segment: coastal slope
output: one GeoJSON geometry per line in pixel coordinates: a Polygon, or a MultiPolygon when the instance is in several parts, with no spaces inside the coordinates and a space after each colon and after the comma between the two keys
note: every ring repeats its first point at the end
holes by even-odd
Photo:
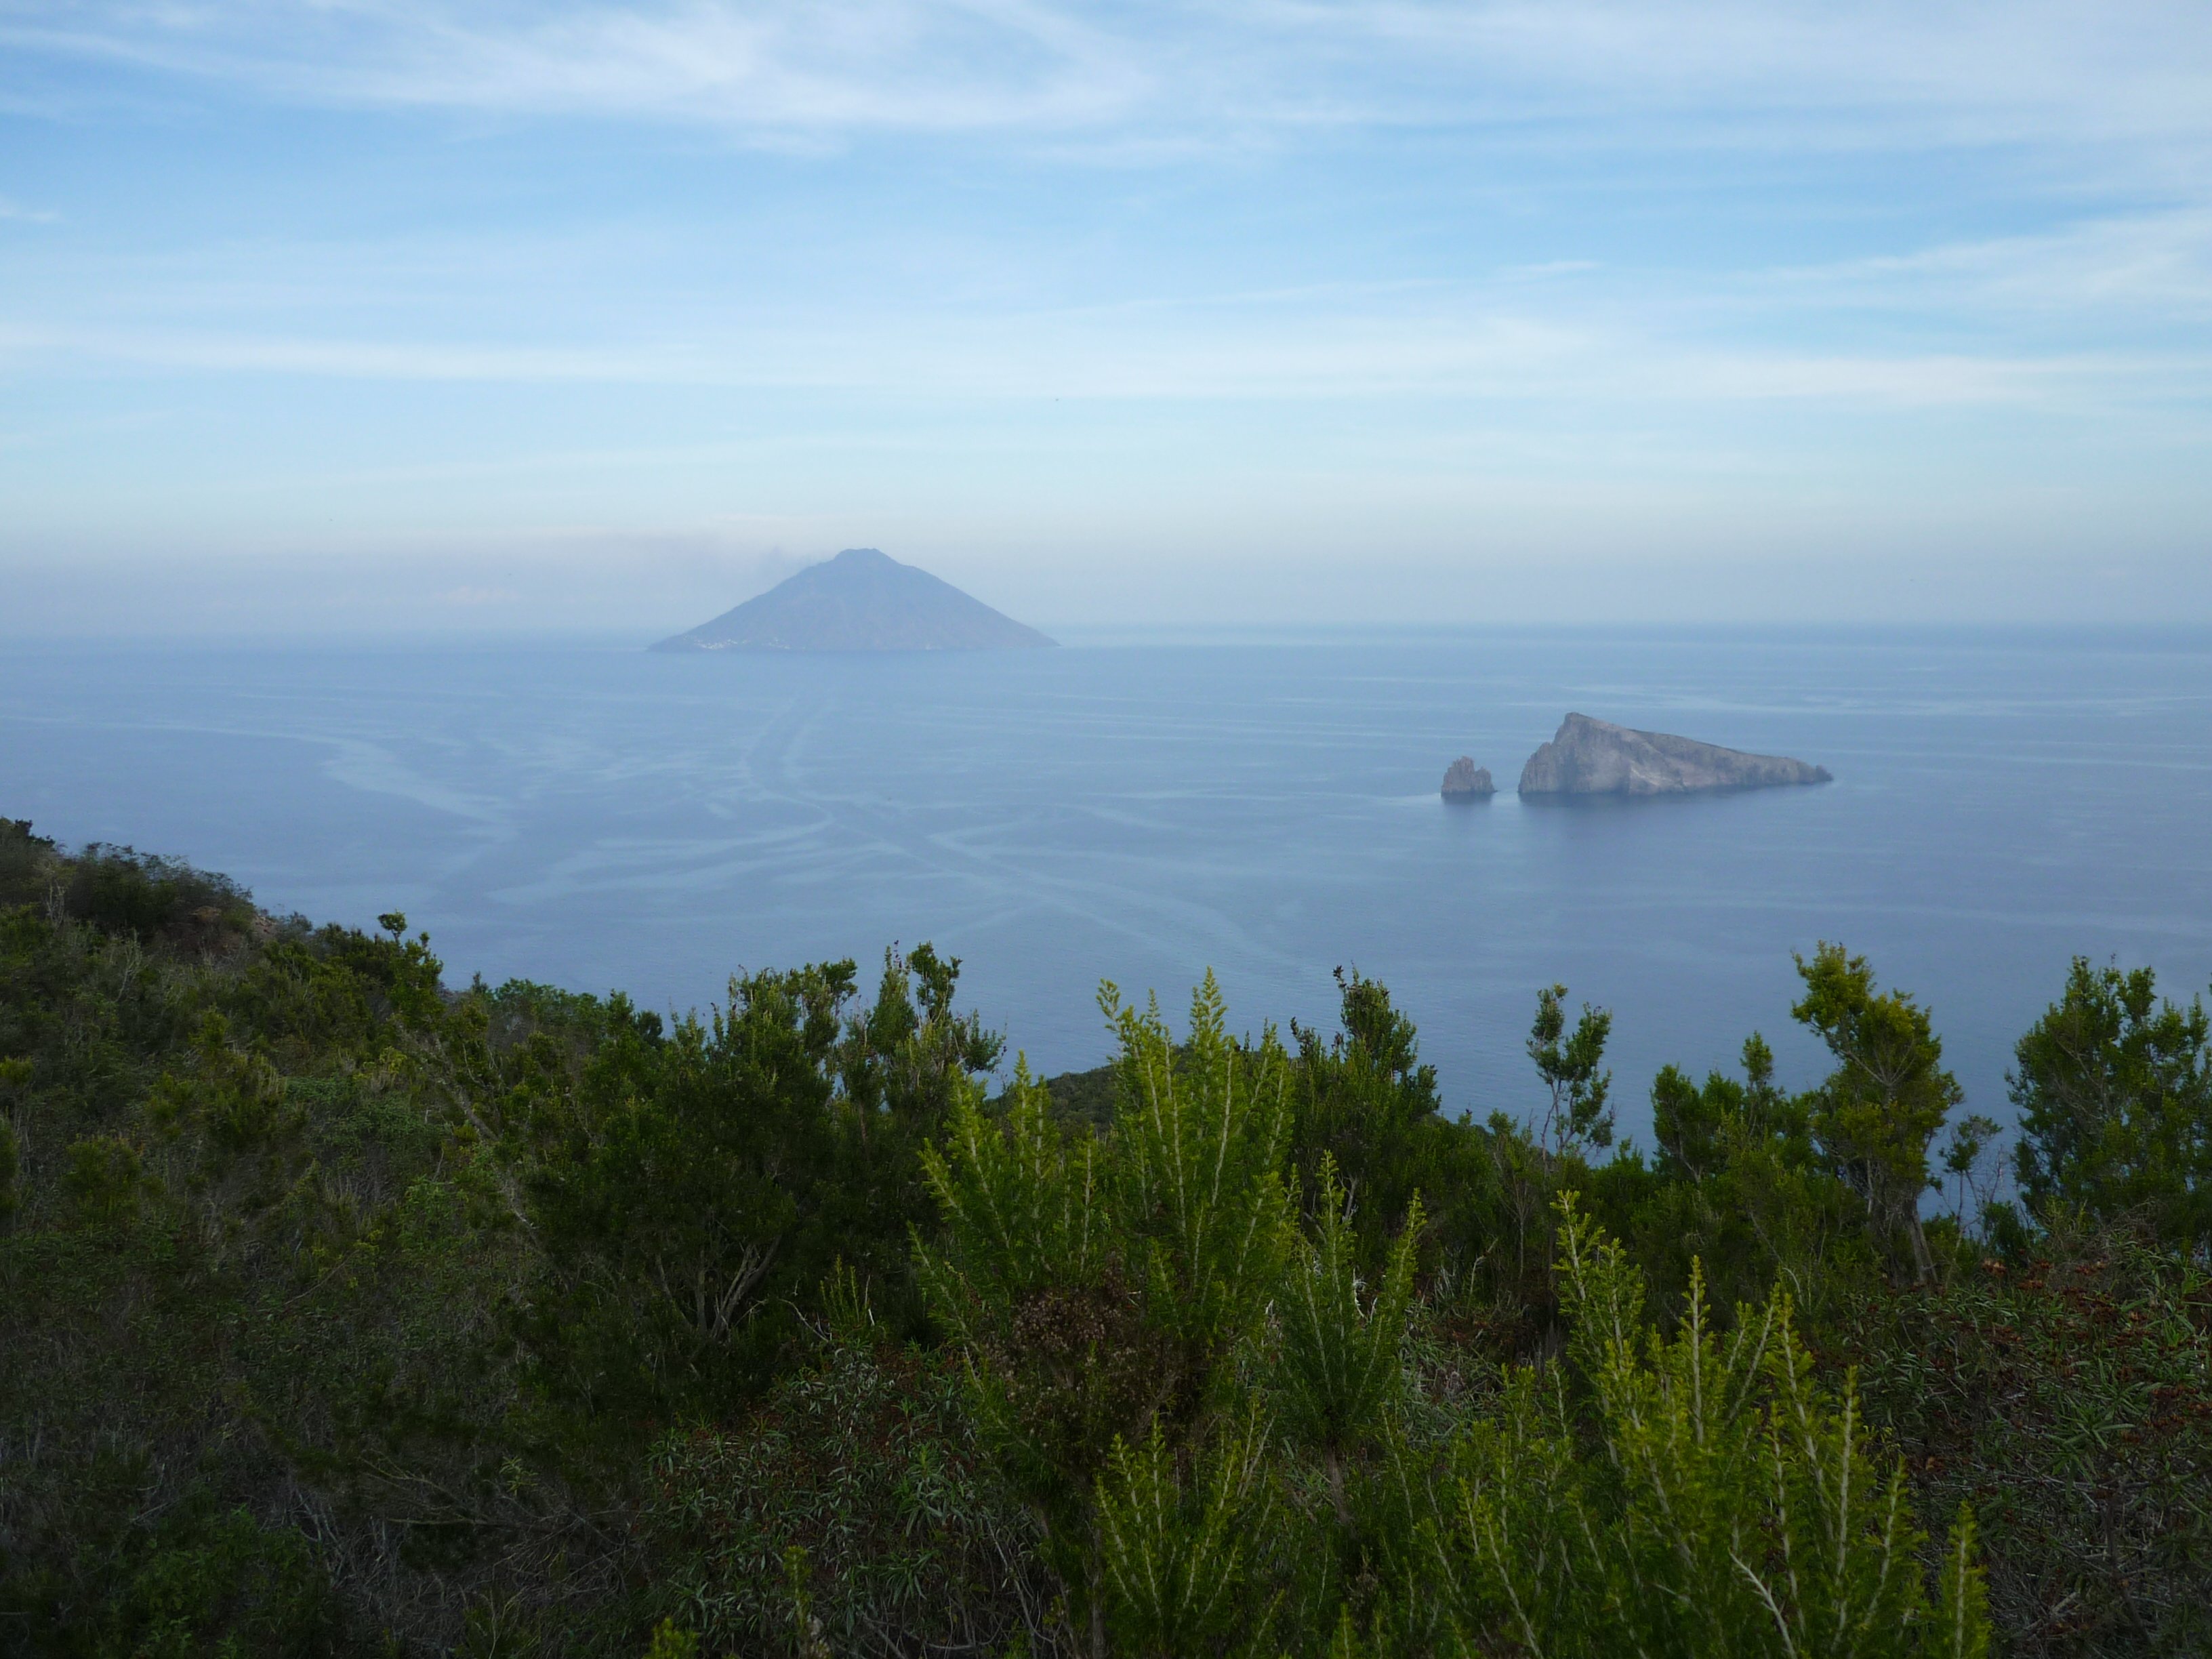
{"type": "Polygon", "coordinates": [[[1055,642],[923,570],[896,562],[876,549],[848,549],[696,629],[656,643],[654,651],[863,652],[1001,649],[1050,647],[1055,642]]]}
{"type": "Polygon", "coordinates": [[[1522,795],[1654,795],[1830,782],[1828,770],[1796,759],[1739,751],[1672,734],[1638,731],[1571,712],[1551,741],[1540,747],[1526,763],[1518,787],[1522,795]]]}

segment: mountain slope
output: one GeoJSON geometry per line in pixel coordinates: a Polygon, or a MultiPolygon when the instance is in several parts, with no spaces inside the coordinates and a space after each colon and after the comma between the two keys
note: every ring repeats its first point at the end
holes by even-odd
{"type": "Polygon", "coordinates": [[[849,549],[824,562],[801,571],[771,590],[684,634],[658,642],[655,651],[869,651],[966,650],[1048,647],[1055,642],[917,568],[896,562],[876,549],[849,549]]]}

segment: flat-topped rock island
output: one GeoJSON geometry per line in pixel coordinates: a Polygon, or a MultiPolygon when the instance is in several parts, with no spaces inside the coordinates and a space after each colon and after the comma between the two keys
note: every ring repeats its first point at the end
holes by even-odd
{"type": "Polygon", "coordinates": [[[1736,750],[1676,735],[1635,730],[1571,712],[1551,740],[1538,749],[1524,766],[1518,787],[1522,796],[1646,796],[1825,783],[1832,780],[1826,769],[1790,758],[1736,750]]]}

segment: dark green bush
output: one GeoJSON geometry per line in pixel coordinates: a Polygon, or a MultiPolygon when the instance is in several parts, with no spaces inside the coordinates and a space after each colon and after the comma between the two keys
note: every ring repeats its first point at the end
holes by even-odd
{"type": "Polygon", "coordinates": [[[1926,1012],[1833,946],[1803,963],[1800,1012],[1835,1057],[1820,1087],[1791,1096],[1753,1037],[1739,1075],[1656,1079],[1654,1149],[1607,1148],[1607,1013],[1540,995],[1529,1054],[1555,1109],[1541,1125],[1447,1119],[1413,1028],[1376,981],[1343,975],[1339,1030],[1238,1035],[1209,988],[1186,1032],[1109,998],[1120,1056],[1089,1074],[987,1086],[1004,1043],[953,1004],[959,965],[926,947],[888,957],[871,1001],[846,962],[740,977],[724,1007],[678,1018],[537,984],[457,988],[397,912],[372,933],[263,916],[231,883],[120,848],[64,855],[11,820],[0,831],[0,1645],[31,1654],[1006,1652],[1084,1654],[1971,1653],[1984,1584],[2000,1649],[2029,1655],[2194,1653],[2212,1642],[2203,1158],[2208,1116],[2203,1015],[2158,1000],[2148,976],[2080,966],[2021,1048],[2021,1199],[1985,1206],[1991,1124],[1957,1119],[1939,1171],[1929,1158],[1955,1094],[1926,1012]],[[1978,1542],[1943,1542],[1967,1507],[1978,1542]]]}
{"type": "Polygon", "coordinates": [[[33,835],[31,822],[0,817],[0,908],[41,902],[46,896],[52,875],[58,864],[54,844],[50,839],[33,835]]]}
{"type": "Polygon", "coordinates": [[[255,918],[248,892],[227,878],[202,872],[178,860],[95,843],[71,860],[64,896],[69,915],[107,933],[132,935],[147,943],[157,939],[204,950],[246,928],[255,918]]]}
{"type": "Polygon", "coordinates": [[[899,1656],[916,1650],[1000,1651],[1048,1623],[1049,1595],[1036,1566],[1036,1527],[988,1474],[963,1401],[961,1374],[944,1358],[891,1344],[863,1317],[833,1333],[825,1329],[817,1354],[779,1383],[760,1407],[726,1427],[697,1428],[669,1437],[652,1455],[652,1487],[641,1517],[657,1565],[653,1601],[714,1653],[803,1652],[802,1602],[835,1652],[899,1656]]]}

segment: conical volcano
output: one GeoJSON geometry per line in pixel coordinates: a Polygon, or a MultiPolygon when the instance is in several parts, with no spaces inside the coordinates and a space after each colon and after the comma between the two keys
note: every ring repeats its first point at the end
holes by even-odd
{"type": "Polygon", "coordinates": [[[1003,649],[1050,647],[1054,641],[921,569],[898,562],[876,549],[848,549],[690,631],[658,642],[655,651],[857,652],[1003,649]]]}

